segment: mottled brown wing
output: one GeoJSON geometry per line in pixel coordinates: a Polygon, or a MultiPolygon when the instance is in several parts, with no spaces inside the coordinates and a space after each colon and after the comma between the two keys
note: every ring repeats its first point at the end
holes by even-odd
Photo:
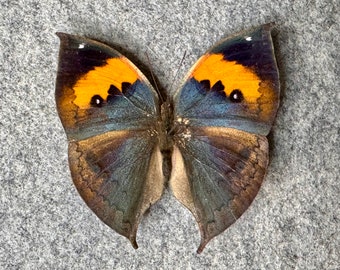
{"type": "Polygon", "coordinates": [[[105,223],[120,234],[128,238],[136,249],[137,248],[136,237],[137,228],[140,220],[145,211],[161,197],[163,190],[162,156],[155,140],[151,140],[150,135],[146,132],[118,131],[113,131],[84,140],[70,142],[69,147],[69,160],[72,177],[76,187],[83,199],[96,215],[105,223]]]}
{"type": "Polygon", "coordinates": [[[198,249],[199,254],[211,239],[222,232],[238,219],[251,203],[258,192],[264,177],[268,161],[268,145],[266,137],[230,128],[208,127],[195,128],[191,127],[186,132],[176,135],[175,139],[176,143],[172,158],[173,169],[170,181],[170,185],[176,198],[192,212],[199,225],[201,236],[201,243],[198,249]]]}

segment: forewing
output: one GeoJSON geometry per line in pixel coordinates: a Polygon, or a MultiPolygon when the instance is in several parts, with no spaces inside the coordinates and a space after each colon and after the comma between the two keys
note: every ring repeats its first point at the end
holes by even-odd
{"type": "Polygon", "coordinates": [[[159,114],[159,106],[157,94],[142,73],[125,57],[110,47],[94,40],[58,32],[60,39],[59,63],[55,93],[58,112],[69,139],[84,139],[104,132],[116,130],[127,130],[146,129],[155,123],[159,114]]]}
{"type": "Polygon", "coordinates": [[[136,248],[137,246],[135,239],[138,224],[143,214],[161,195],[163,188],[162,160],[157,138],[155,138],[159,116],[159,107],[157,95],[142,73],[126,58],[113,49],[96,41],[72,35],[57,33],[61,41],[59,59],[59,65],[56,86],[56,100],[58,112],[69,141],[69,162],[73,181],[80,194],[87,204],[101,220],[119,233],[127,237],[136,248]]]}
{"type": "Polygon", "coordinates": [[[176,143],[172,158],[173,169],[170,181],[170,185],[175,197],[192,212],[199,226],[201,234],[201,243],[198,250],[199,254],[211,238],[221,233],[239,218],[252,202],[258,192],[265,174],[268,161],[268,146],[266,137],[230,128],[210,127],[198,128],[190,127],[185,134],[176,135],[176,143]]]}
{"type": "Polygon", "coordinates": [[[175,117],[189,120],[191,126],[217,126],[234,128],[262,135],[268,135],[279,104],[279,77],[273,49],[271,34],[271,25],[267,24],[224,40],[212,48],[198,60],[189,73],[182,87],[175,96],[175,117]]]}

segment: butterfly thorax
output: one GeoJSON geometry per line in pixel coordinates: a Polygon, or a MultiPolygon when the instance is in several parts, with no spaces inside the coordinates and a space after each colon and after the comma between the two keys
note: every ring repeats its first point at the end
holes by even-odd
{"type": "Polygon", "coordinates": [[[173,120],[173,111],[172,106],[170,102],[166,101],[161,106],[161,115],[158,127],[159,138],[160,148],[162,152],[171,152],[173,147],[173,139],[171,135],[172,126],[173,120]]]}
{"type": "Polygon", "coordinates": [[[174,112],[172,104],[166,100],[161,106],[161,120],[159,124],[160,128],[159,134],[161,134],[160,139],[160,147],[162,151],[167,151],[172,152],[173,146],[174,144],[183,145],[185,144],[185,141],[189,139],[191,135],[190,134],[189,126],[190,120],[186,118],[178,116],[174,116],[174,112]]]}

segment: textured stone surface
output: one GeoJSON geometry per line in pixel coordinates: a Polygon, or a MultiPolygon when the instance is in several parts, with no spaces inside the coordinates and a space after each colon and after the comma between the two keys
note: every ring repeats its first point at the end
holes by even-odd
{"type": "Polygon", "coordinates": [[[297,1],[228,1],[165,1],[88,1],[51,0],[45,1],[5,1],[0,1],[0,244],[0,269],[316,269],[337,269],[339,265],[340,228],[339,224],[339,151],[340,105],[339,82],[339,2],[335,0],[297,1]],[[185,209],[167,192],[142,221],[137,238],[140,248],[135,251],[128,241],[115,233],[97,219],[80,198],[72,184],[67,163],[67,141],[55,109],[54,90],[59,42],[54,33],[60,31],[88,36],[119,45],[129,52],[133,61],[151,65],[161,87],[168,89],[178,68],[180,74],[173,85],[179,85],[182,77],[199,56],[208,48],[225,35],[270,21],[277,22],[278,34],[275,39],[283,85],[280,109],[271,136],[271,161],[264,185],[251,207],[231,228],[209,243],[205,251],[199,256],[194,253],[200,241],[198,229],[190,213],[185,209]],[[178,66],[185,51],[187,55],[183,64],[178,66]]]}

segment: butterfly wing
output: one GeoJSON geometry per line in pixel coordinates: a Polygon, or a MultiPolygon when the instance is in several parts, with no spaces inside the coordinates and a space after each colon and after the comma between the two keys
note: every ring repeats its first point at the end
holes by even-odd
{"type": "Polygon", "coordinates": [[[135,239],[138,224],[144,212],[161,197],[163,189],[162,159],[158,144],[158,140],[154,138],[157,133],[157,122],[159,118],[159,108],[157,94],[139,70],[126,58],[113,49],[101,43],[89,39],[61,33],[57,33],[61,40],[58,72],[56,86],[56,100],[58,112],[69,141],[69,162],[73,181],[83,199],[99,218],[116,231],[129,239],[135,248],[137,245],[135,239]]]}
{"type": "Polygon", "coordinates": [[[267,24],[256,29],[225,40],[215,46],[202,56],[190,71],[183,86],[175,96],[175,117],[190,119],[191,126],[217,126],[234,128],[266,136],[269,132],[276,114],[279,102],[279,83],[278,72],[273,51],[273,46],[270,31],[271,25],[267,24]]]}
{"type": "Polygon", "coordinates": [[[185,205],[194,215],[199,225],[202,239],[198,252],[201,252],[209,240],[222,232],[234,222],[248,207],[258,192],[264,177],[268,161],[268,144],[265,136],[269,133],[279,102],[279,87],[278,72],[274,55],[270,31],[270,25],[264,25],[254,30],[249,31],[225,40],[208,51],[196,64],[191,70],[181,89],[174,97],[175,117],[174,128],[177,132],[174,137],[175,144],[172,158],[173,170],[170,181],[170,185],[177,199],[185,205]]]}

